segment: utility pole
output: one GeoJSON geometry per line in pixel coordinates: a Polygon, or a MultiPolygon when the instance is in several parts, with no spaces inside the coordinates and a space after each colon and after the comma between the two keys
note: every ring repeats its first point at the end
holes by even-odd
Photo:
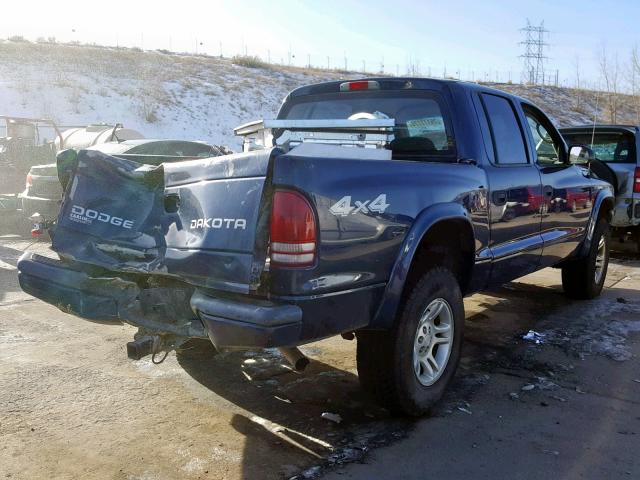
{"type": "Polygon", "coordinates": [[[343,54],[344,58],[344,70],[347,71],[348,71],[348,62],[346,54],[346,52],[345,50],[343,54]]]}
{"type": "Polygon", "coordinates": [[[365,73],[366,73],[366,63],[364,59],[362,61],[362,72],[365,73]]]}
{"type": "Polygon", "coordinates": [[[331,57],[327,56],[327,70],[331,69],[330,68],[330,58],[331,57]]]}

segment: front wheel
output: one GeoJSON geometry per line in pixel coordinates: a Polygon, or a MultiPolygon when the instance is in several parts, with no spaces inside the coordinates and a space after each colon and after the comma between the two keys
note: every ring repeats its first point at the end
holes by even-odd
{"type": "Polygon", "coordinates": [[[595,227],[588,254],[581,258],[573,260],[562,267],[562,282],[565,293],[570,297],[578,299],[591,299],[596,297],[600,294],[603,287],[607,272],[609,260],[610,242],[610,232],[608,222],[604,219],[600,219],[595,227]]]}
{"type": "Polygon", "coordinates": [[[358,332],[357,363],[360,382],[364,389],[374,394],[381,403],[392,411],[415,416],[424,415],[441,398],[453,377],[459,361],[464,327],[464,307],[461,293],[457,280],[449,270],[442,268],[434,268],[424,274],[411,290],[391,332],[358,332]]]}

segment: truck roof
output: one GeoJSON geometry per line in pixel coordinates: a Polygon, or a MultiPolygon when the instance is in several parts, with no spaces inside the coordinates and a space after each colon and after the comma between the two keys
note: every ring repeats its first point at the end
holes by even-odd
{"type": "Polygon", "coordinates": [[[590,131],[594,129],[602,131],[627,130],[631,133],[635,133],[638,127],[634,125],[622,124],[597,124],[595,125],[592,124],[588,125],[582,125],[566,127],[559,128],[560,132],[564,133],[584,131],[590,131]]]}
{"type": "Polygon", "coordinates": [[[329,93],[335,93],[340,91],[340,85],[346,82],[355,82],[374,81],[378,83],[381,90],[410,90],[434,89],[439,90],[446,86],[455,85],[463,88],[483,91],[488,92],[498,92],[502,95],[531,103],[530,101],[504,91],[484,86],[476,83],[452,79],[437,79],[421,77],[366,77],[362,78],[338,80],[307,85],[294,89],[285,97],[285,101],[302,96],[329,93]]]}

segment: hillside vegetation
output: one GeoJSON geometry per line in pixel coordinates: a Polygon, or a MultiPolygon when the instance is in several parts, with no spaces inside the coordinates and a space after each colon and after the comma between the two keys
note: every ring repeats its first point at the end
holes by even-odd
{"type": "MultiPolygon", "coordinates": [[[[82,125],[99,122],[121,122],[127,127],[137,129],[150,138],[176,138],[201,140],[237,149],[240,143],[233,135],[233,127],[250,120],[274,117],[286,92],[300,85],[334,79],[361,77],[360,73],[329,70],[303,69],[264,64],[257,59],[245,58],[224,58],[174,54],[167,52],[71,45],[1,41],[0,46],[0,114],[22,116],[48,117],[63,125],[82,125]]],[[[593,122],[597,110],[599,122],[607,122],[606,93],[545,86],[527,86],[511,84],[490,84],[495,87],[529,98],[549,113],[558,124],[567,125],[593,122]]],[[[638,107],[633,97],[620,95],[617,116],[620,123],[638,123],[638,107]]]]}

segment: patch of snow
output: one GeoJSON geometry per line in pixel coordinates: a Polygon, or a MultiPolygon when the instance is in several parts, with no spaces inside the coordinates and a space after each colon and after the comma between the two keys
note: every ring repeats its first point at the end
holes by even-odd
{"type": "Polygon", "coordinates": [[[632,354],[627,345],[627,338],[632,333],[640,332],[640,302],[629,301],[625,303],[620,303],[615,300],[602,297],[592,300],[587,306],[581,303],[572,305],[558,314],[552,316],[551,320],[557,327],[544,333],[548,343],[566,348],[581,356],[587,354],[597,354],[606,356],[617,361],[624,361],[630,359],[632,354]]]}

